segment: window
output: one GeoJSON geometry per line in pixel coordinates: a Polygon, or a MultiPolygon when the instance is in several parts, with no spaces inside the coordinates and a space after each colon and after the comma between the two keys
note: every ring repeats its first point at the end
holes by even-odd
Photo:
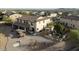
{"type": "Polygon", "coordinates": [[[38,27],[37,30],[39,30],[38,27]]]}
{"type": "Polygon", "coordinates": [[[19,21],[19,19],[16,20],[19,21]]]}
{"type": "Polygon", "coordinates": [[[25,23],[26,23],[25,19],[24,22],[25,23]]]}
{"type": "Polygon", "coordinates": [[[24,23],[23,19],[22,22],[23,23],[24,23]]]}
{"type": "Polygon", "coordinates": [[[44,24],[43,26],[43,30],[45,28],[44,24]]]}
{"type": "Polygon", "coordinates": [[[20,20],[19,18],[19,22],[22,22],[21,18],[20,20]]]}
{"type": "Polygon", "coordinates": [[[24,30],[24,27],[20,27],[20,29],[24,30]]]}
{"type": "Polygon", "coordinates": [[[66,23],[66,26],[68,26],[68,23],[66,23]]]}
{"type": "Polygon", "coordinates": [[[33,23],[30,24],[33,26],[33,23]]]}
{"type": "Polygon", "coordinates": [[[43,19],[43,24],[45,22],[43,19]]]}
{"type": "Polygon", "coordinates": [[[17,19],[18,22],[20,22],[20,19],[17,19]]]}
{"type": "Polygon", "coordinates": [[[73,29],[75,26],[76,25],[73,25],[73,29]]]}

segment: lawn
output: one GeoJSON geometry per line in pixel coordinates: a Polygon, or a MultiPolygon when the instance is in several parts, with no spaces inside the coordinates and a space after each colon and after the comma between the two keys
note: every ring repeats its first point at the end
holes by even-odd
{"type": "Polygon", "coordinates": [[[70,30],[70,35],[72,39],[79,39],[79,30],[77,29],[73,29],[75,30],[70,30]]]}

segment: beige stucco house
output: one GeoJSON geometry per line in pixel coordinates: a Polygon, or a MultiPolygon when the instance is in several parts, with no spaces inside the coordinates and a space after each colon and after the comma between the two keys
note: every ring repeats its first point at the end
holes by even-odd
{"type": "Polygon", "coordinates": [[[62,15],[64,13],[62,12],[58,12],[59,15],[62,15]]]}
{"type": "Polygon", "coordinates": [[[50,17],[57,17],[57,13],[52,13],[51,12],[50,17]]]}
{"type": "Polygon", "coordinates": [[[25,31],[29,31],[38,32],[44,29],[47,25],[48,24],[52,22],[51,19],[51,17],[45,17],[33,16],[23,16],[19,18],[18,18],[16,22],[14,24],[13,22],[13,27],[14,25],[18,26],[18,28],[22,27],[25,31]]]}
{"type": "Polygon", "coordinates": [[[10,19],[14,22],[15,22],[17,18],[22,17],[22,15],[20,14],[13,14],[9,16],[10,19]]]}

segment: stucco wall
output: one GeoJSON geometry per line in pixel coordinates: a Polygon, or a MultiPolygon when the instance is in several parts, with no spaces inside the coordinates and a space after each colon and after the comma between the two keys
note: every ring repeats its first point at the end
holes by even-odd
{"type": "Polygon", "coordinates": [[[51,22],[51,20],[49,19],[45,19],[47,20],[44,20],[36,22],[36,27],[35,28],[36,32],[38,32],[43,29],[43,28],[47,26],[47,24],[51,22]]]}

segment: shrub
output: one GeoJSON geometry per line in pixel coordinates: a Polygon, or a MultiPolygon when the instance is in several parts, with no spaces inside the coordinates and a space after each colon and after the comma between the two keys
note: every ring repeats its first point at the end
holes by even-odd
{"type": "Polygon", "coordinates": [[[55,28],[56,32],[60,34],[63,33],[64,27],[64,25],[58,24],[58,23],[54,25],[54,30],[55,28]]]}
{"type": "Polygon", "coordinates": [[[71,30],[73,29],[71,29],[67,38],[68,40],[69,41],[73,43],[74,45],[79,46],[79,30],[75,29],[71,30]]]}
{"type": "Polygon", "coordinates": [[[48,28],[52,28],[54,26],[52,22],[48,24],[47,25],[48,28]]]}
{"type": "Polygon", "coordinates": [[[11,24],[12,22],[12,20],[8,17],[5,16],[3,19],[3,22],[4,20],[6,24],[11,24]]]}

